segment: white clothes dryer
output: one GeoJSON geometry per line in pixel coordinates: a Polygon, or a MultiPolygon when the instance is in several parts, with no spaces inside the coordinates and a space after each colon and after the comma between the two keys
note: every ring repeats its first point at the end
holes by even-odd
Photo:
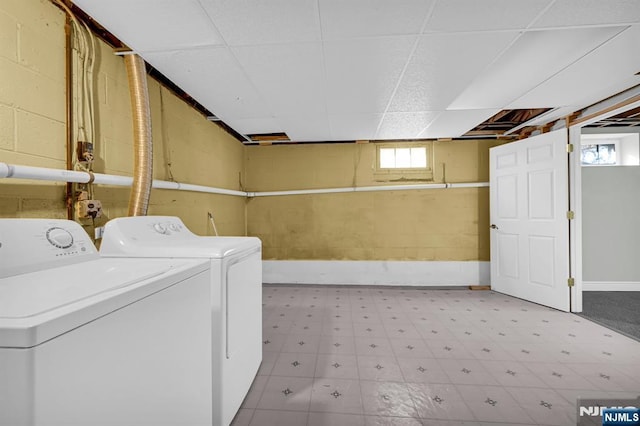
{"type": "Polygon", "coordinates": [[[261,241],[254,237],[204,237],[193,234],[179,218],[166,216],[140,216],[111,219],[105,227],[99,255],[105,257],[160,258],[189,258],[208,259],[210,263],[212,342],[213,426],[226,426],[230,424],[241,405],[256,375],[262,359],[262,274],[261,241]]]}
{"type": "Polygon", "coordinates": [[[83,228],[73,221],[44,219],[0,219],[0,424],[15,426],[211,425],[211,335],[208,270],[208,262],[192,259],[102,259],[83,228]]]}

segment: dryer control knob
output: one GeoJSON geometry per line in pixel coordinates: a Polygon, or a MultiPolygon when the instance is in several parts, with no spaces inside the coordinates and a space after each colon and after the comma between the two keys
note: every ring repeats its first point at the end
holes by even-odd
{"type": "Polygon", "coordinates": [[[56,247],[64,249],[68,248],[72,246],[74,241],[71,233],[66,230],[62,228],[56,227],[52,227],[47,230],[46,233],[47,240],[56,247]]]}
{"type": "Polygon", "coordinates": [[[162,234],[166,234],[167,232],[167,230],[164,224],[160,223],[157,223],[153,225],[154,230],[159,233],[162,234]]]}

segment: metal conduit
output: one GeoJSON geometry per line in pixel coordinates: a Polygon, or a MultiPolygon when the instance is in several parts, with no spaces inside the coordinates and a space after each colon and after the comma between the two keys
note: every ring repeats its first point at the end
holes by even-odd
{"type": "Polygon", "coordinates": [[[141,57],[135,54],[131,54],[124,57],[128,77],[130,92],[132,111],[134,138],[134,170],[132,187],[130,195],[128,211],[128,216],[139,216],[147,214],[152,184],[153,160],[153,154],[151,122],[145,63],[141,57]]]}

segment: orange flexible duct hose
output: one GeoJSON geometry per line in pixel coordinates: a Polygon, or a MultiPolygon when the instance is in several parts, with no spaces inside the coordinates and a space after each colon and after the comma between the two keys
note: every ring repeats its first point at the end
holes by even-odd
{"type": "Polygon", "coordinates": [[[139,216],[147,214],[152,184],[153,164],[153,151],[150,110],[146,74],[145,61],[137,54],[124,55],[130,90],[134,137],[134,174],[128,209],[128,216],[139,216]]]}

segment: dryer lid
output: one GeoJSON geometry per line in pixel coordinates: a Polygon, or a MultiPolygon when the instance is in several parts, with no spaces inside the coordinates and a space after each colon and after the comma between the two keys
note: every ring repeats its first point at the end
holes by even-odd
{"type": "Polygon", "coordinates": [[[72,265],[0,279],[0,347],[31,347],[50,339],[81,325],[100,317],[207,269],[208,265],[206,261],[189,260],[133,259],[100,259],[76,265],[72,265]]]}

